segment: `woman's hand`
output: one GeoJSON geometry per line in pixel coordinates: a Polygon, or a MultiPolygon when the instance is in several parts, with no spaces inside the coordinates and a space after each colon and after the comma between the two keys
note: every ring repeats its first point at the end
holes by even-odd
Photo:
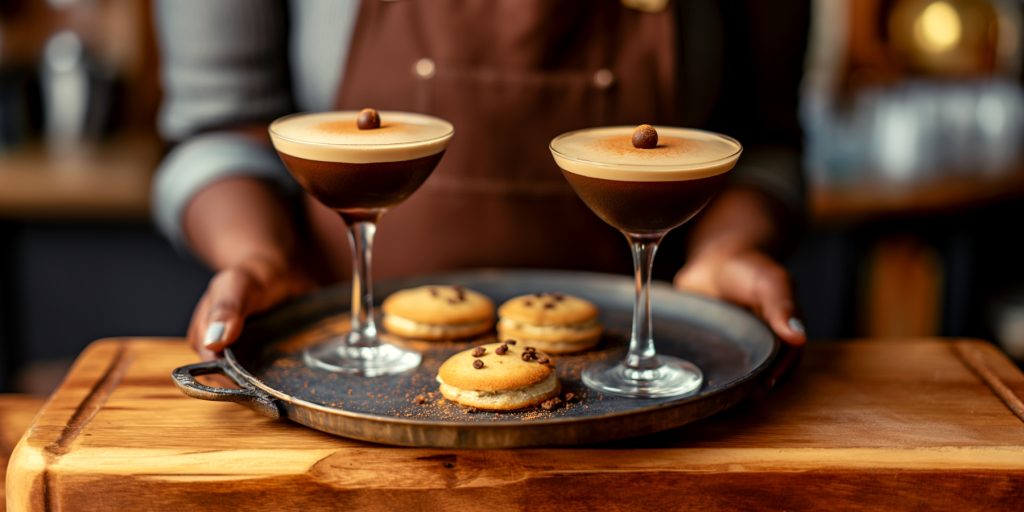
{"type": "Polygon", "coordinates": [[[803,323],[797,316],[792,284],[788,272],[768,255],[756,250],[748,250],[732,253],[706,255],[691,261],[678,272],[673,282],[676,288],[706,295],[728,301],[747,308],[763,319],[785,343],[796,346],[802,345],[806,340],[803,323]]]}
{"type": "Polygon", "coordinates": [[[778,380],[795,366],[801,355],[806,340],[805,327],[797,314],[790,276],[784,268],[765,253],[754,250],[709,254],[692,259],[675,275],[674,284],[676,288],[725,300],[747,308],[763,319],[784,343],[777,362],[767,379],[768,387],[773,387],[778,380]]]}
{"type": "Polygon", "coordinates": [[[206,360],[214,359],[216,354],[237,340],[247,316],[264,310],[314,288],[314,282],[302,272],[293,267],[277,263],[267,258],[253,257],[218,272],[211,280],[208,287],[200,299],[194,311],[188,333],[189,344],[206,360]]]}

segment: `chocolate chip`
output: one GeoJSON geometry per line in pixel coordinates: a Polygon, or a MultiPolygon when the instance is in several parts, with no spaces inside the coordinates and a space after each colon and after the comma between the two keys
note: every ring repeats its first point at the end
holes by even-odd
{"type": "Polygon", "coordinates": [[[516,345],[517,341],[515,340],[507,340],[504,342],[508,345],[512,345],[512,346],[516,345]]]}
{"type": "Polygon", "coordinates": [[[523,361],[530,361],[535,357],[535,353],[529,352],[526,352],[522,353],[521,357],[523,361]]]}
{"type": "Polygon", "coordinates": [[[424,404],[428,401],[426,396],[425,396],[421,394],[415,397],[414,402],[419,405],[423,405],[424,404]]]}
{"type": "Polygon", "coordinates": [[[484,355],[486,351],[487,350],[483,347],[478,347],[474,349],[472,353],[473,357],[480,357],[484,355]]]}
{"type": "Polygon", "coordinates": [[[560,293],[556,293],[552,295],[555,301],[558,302],[565,300],[565,295],[560,293]]]}
{"type": "Polygon", "coordinates": [[[525,300],[524,303],[524,307],[532,307],[533,303],[533,301],[531,300],[525,300]]]}
{"type": "Polygon", "coordinates": [[[357,127],[361,130],[375,129],[380,128],[381,124],[380,118],[378,113],[375,109],[369,108],[365,108],[359,112],[357,119],[357,127]]]}
{"type": "Polygon", "coordinates": [[[454,298],[449,298],[447,301],[448,303],[452,305],[456,304],[460,302],[458,299],[454,298]]]}
{"type": "Polygon", "coordinates": [[[542,357],[536,361],[540,364],[548,364],[550,361],[551,360],[547,357],[542,357]]]}
{"type": "Polygon", "coordinates": [[[538,293],[534,293],[533,295],[538,298],[543,298],[545,294],[541,292],[536,292],[538,293]]]}
{"type": "Polygon", "coordinates": [[[484,362],[479,359],[475,359],[473,363],[473,367],[476,369],[482,369],[484,366],[484,362]]]}
{"type": "Polygon", "coordinates": [[[657,147],[658,143],[658,134],[654,127],[648,124],[642,124],[637,127],[633,133],[632,138],[632,143],[635,148],[644,149],[651,149],[657,147]]]}
{"type": "Polygon", "coordinates": [[[553,309],[555,308],[555,304],[550,302],[548,302],[543,305],[544,309],[553,309]]]}
{"type": "Polygon", "coordinates": [[[529,346],[526,346],[522,349],[526,352],[534,352],[537,350],[533,347],[529,346]]]}
{"type": "Polygon", "coordinates": [[[438,290],[435,288],[431,287],[430,289],[429,287],[429,292],[432,297],[437,297],[438,295],[438,290]]]}
{"type": "Polygon", "coordinates": [[[464,287],[457,285],[452,287],[456,293],[456,296],[459,301],[464,301],[466,296],[466,291],[464,287]]]}
{"type": "Polygon", "coordinates": [[[500,355],[504,355],[506,354],[508,350],[508,346],[505,344],[501,345],[495,349],[495,354],[500,355]]]}

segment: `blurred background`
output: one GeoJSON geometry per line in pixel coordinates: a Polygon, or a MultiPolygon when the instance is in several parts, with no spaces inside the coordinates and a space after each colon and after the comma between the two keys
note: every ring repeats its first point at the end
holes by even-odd
{"type": "MultiPolygon", "coordinates": [[[[805,134],[804,162],[808,183],[808,233],[788,262],[795,276],[810,336],[818,340],[855,337],[968,336],[993,340],[1021,362],[1024,358],[1024,228],[1024,92],[1021,79],[1024,60],[1024,9],[1020,0],[815,0],[799,113],[805,134]]],[[[156,233],[149,220],[149,183],[164,149],[154,130],[160,98],[159,65],[148,2],[136,0],[0,0],[0,391],[48,393],[73,359],[91,340],[113,336],[182,336],[193,306],[210,275],[199,264],[177,252],[156,233]]]]}

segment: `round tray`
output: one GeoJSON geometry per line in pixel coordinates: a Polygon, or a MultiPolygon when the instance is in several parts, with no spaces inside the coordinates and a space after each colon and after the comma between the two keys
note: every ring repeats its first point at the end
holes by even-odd
{"type": "Polygon", "coordinates": [[[635,436],[673,428],[729,408],[749,394],[778,351],[779,342],[763,323],[742,309],[717,301],[680,293],[661,283],[651,287],[657,352],[681,356],[700,366],[706,379],[699,393],[682,398],[636,399],[607,395],[585,388],[579,380],[582,369],[596,361],[622,358],[628,343],[634,291],[632,278],[592,273],[534,270],[482,270],[441,274],[377,283],[378,298],[403,288],[428,284],[459,284],[490,296],[498,304],[516,295],[546,291],[567,293],[589,299],[601,309],[601,320],[608,332],[595,351],[556,357],[562,388],[582,398],[549,411],[538,408],[512,412],[475,412],[444,400],[437,394],[435,377],[438,367],[450,355],[473,345],[494,340],[485,338],[464,342],[406,342],[424,355],[420,367],[400,375],[370,378],[352,377],[308,367],[302,362],[302,348],[347,329],[348,287],[328,288],[284,305],[249,322],[240,340],[224,353],[224,359],[180,367],[172,373],[176,384],[188,395],[199,399],[240,402],[271,418],[287,418],[311,428],[356,439],[396,445],[465,448],[486,448],[593,443],[635,436]],[[239,389],[217,388],[198,383],[196,375],[223,373],[239,384],[239,389]]]}

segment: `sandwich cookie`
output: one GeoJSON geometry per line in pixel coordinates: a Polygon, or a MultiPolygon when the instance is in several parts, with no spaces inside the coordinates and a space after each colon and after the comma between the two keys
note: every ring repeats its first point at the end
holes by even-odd
{"type": "Polygon", "coordinates": [[[547,355],[531,347],[509,342],[488,344],[454,354],[441,365],[437,378],[440,392],[448,400],[467,406],[485,410],[506,411],[519,409],[539,404],[556,396],[561,389],[556,375],[554,361],[547,355]]]}
{"type": "Polygon", "coordinates": [[[498,335],[500,340],[516,340],[522,345],[529,345],[553,354],[571,353],[589,349],[596,345],[600,339],[603,329],[598,320],[599,310],[594,304],[581,298],[559,293],[538,293],[513,298],[504,303],[499,309],[498,335]]]}
{"type": "Polygon", "coordinates": [[[460,286],[432,285],[402,290],[392,294],[382,303],[383,317],[383,325],[390,333],[407,338],[425,340],[451,340],[469,338],[489,332],[494,324],[494,304],[489,298],[479,293],[460,286]]]}

